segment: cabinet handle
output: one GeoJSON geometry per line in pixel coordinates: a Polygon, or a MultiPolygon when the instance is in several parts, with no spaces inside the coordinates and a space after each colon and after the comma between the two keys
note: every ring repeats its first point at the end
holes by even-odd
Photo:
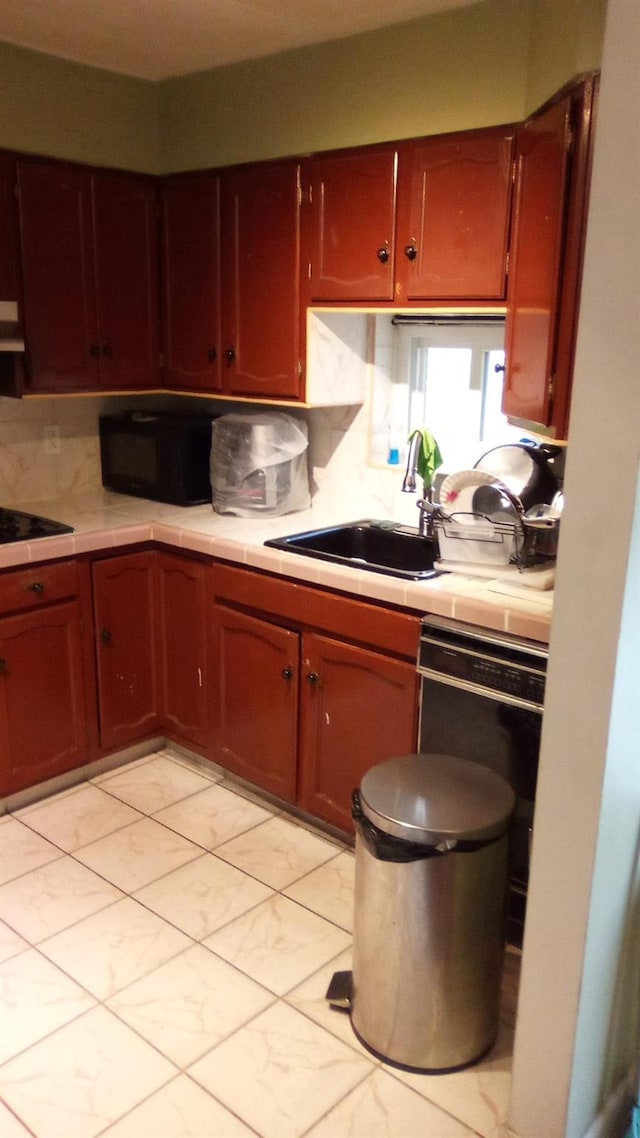
{"type": "Polygon", "coordinates": [[[0,658],[0,675],[8,673],[8,667],[7,660],[3,658],[0,658]]]}
{"type": "Polygon", "coordinates": [[[41,595],[44,591],[45,587],[44,583],[40,582],[34,582],[27,585],[27,590],[37,595],[41,595]]]}
{"type": "Polygon", "coordinates": [[[228,363],[232,363],[236,357],[235,350],[232,346],[225,351],[225,358],[228,363]]]}
{"type": "Polygon", "coordinates": [[[292,666],[287,666],[282,670],[281,674],[283,679],[289,681],[293,678],[294,674],[294,670],[292,666]]]}
{"type": "Polygon", "coordinates": [[[100,356],[100,346],[96,343],[92,343],[89,348],[89,353],[91,357],[96,358],[100,356]]]}
{"type": "Polygon", "coordinates": [[[320,678],[318,672],[310,672],[306,677],[307,682],[312,686],[318,685],[320,678]]]}
{"type": "Polygon", "coordinates": [[[383,246],[378,249],[376,254],[378,259],[382,264],[386,264],[389,260],[389,256],[390,256],[388,248],[383,246]]]}
{"type": "Polygon", "coordinates": [[[505,371],[505,364],[502,364],[496,363],[494,367],[495,374],[496,373],[506,372],[505,371]]]}
{"type": "Polygon", "coordinates": [[[106,358],[111,358],[113,353],[111,345],[105,343],[102,347],[102,355],[106,358]]]}
{"type": "Polygon", "coordinates": [[[212,363],[217,360],[217,350],[214,346],[208,349],[207,355],[208,361],[212,363]]]}
{"type": "Polygon", "coordinates": [[[410,244],[404,247],[404,251],[405,255],[409,261],[414,261],[417,256],[417,248],[415,244],[410,244]]]}
{"type": "Polygon", "coordinates": [[[107,628],[103,628],[100,634],[101,638],[104,643],[109,643],[112,639],[112,633],[107,628]]]}

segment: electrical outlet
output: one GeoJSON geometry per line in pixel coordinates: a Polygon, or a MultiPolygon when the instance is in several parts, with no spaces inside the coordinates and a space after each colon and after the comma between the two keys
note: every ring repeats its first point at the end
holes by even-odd
{"type": "Polygon", "coordinates": [[[60,453],[60,442],[59,429],[57,425],[44,426],[44,448],[46,456],[56,455],[60,453]]]}

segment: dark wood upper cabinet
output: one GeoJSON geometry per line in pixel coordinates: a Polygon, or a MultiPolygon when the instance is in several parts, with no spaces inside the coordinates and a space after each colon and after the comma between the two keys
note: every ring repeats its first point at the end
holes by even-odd
{"type": "Polygon", "coordinates": [[[217,172],[173,176],[164,180],[161,192],[162,214],[162,302],[163,324],[163,375],[166,387],[220,392],[222,369],[220,254],[220,181],[217,172]]]}
{"type": "Polygon", "coordinates": [[[497,130],[480,130],[437,137],[401,144],[399,150],[396,300],[400,303],[431,299],[448,300],[499,301],[505,297],[511,193],[513,129],[508,127],[497,130]]]}
{"type": "Polygon", "coordinates": [[[396,178],[397,154],[394,145],[384,147],[345,151],[313,157],[310,162],[308,247],[310,271],[309,295],[312,302],[326,300],[367,300],[392,301],[394,294],[396,178]]]}
{"type": "Polygon", "coordinates": [[[6,300],[17,301],[19,296],[18,242],[17,238],[18,228],[16,189],[16,159],[14,154],[6,151],[0,151],[0,301],[6,300]]]}
{"type": "Polygon", "coordinates": [[[159,386],[159,317],[156,182],[141,176],[99,171],[92,176],[97,305],[97,330],[99,350],[99,379],[101,387],[114,389],[155,387],[159,386]]]}
{"type": "Polygon", "coordinates": [[[526,122],[516,134],[516,179],[506,335],[506,369],[503,408],[508,415],[555,429],[558,437],[566,438],[585,231],[597,79],[589,78],[526,122]]]}
{"type": "Polygon", "coordinates": [[[19,203],[27,353],[27,383],[29,390],[61,392],[158,386],[158,285],[155,186],[153,180],[138,175],[96,171],[81,166],[45,160],[20,158],[18,162],[19,203]]]}
{"type": "Polygon", "coordinates": [[[223,301],[223,389],[230,394],[237,395],[299,398],[303,388],[302,379],[300,282],[300,163],[292,160],[225,170],[222,181],[223,245],[223,278],[225,282],[223,301]]]}

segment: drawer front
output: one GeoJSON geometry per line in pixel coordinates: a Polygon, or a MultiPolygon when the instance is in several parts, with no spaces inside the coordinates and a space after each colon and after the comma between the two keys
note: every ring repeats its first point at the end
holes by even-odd
{"type": "Polygon", "coordinates": [[[53,603],[76,596],[79,590],[77,561],[73,560],[57,563],[45,564],[7,572],[0,575],[0,614],[33,608],[53,603]]]}

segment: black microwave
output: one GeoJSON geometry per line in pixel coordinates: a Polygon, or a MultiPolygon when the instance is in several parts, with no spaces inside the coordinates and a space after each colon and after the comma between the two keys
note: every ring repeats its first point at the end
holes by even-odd
{"type": "Polygon", "coordinates": [[[105,487],[118,492],[182,506],[211,502],[210,461],[212,417],[207,415],[135,411],[127,413],[99,416],[102,481],[105,487]]]}

